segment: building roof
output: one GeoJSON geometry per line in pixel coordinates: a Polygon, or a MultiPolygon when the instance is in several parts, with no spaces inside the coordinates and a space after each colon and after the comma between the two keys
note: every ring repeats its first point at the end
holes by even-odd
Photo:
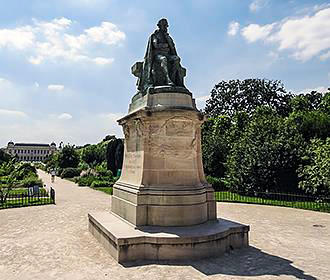
{"type": "Polygon", "coordinates": [[[49,144],[45,144],[31,143],[15,143],[14,146],[18,146],[33,147],[38,146],[38,147],[42,146],[40,147],[47,147],[51,146],[49,144]]]}

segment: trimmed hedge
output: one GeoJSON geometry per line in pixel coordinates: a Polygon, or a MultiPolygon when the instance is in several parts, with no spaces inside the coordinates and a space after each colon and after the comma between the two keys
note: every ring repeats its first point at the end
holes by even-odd
{"type": "Polygon", "coordinates": [[[108,181],[107,181],[96,180],[92,182],[91,187],[93,188],[108,187],[112,187],[113,183],[112,183],[108,181]]]}
{"type": "Polygon", "coordinates": [[[68,167],[70,168],[65,168],[61,173],[61,178],[72,178],[80,175],[80,169],[76,168],[68,167]]]}
{"type": "Polygon", "coordinates": [[[28,177],[20,181],[19,182],[17,186],[21,188],[27,188],[35,186],[43,187],[43,183],[42,180],[35,177],[28,177]]]}

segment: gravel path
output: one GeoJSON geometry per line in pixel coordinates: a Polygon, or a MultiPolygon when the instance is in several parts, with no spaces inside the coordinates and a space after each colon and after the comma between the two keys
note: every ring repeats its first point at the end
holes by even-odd
{"type": "Polygon", "coordinates": [[[115,262],[87,230],[87,213],[93,210],[109,210],[110,204],[109,196],[101,192],[78,186],[71,182],[57,178],[54,184],[50,184],[49,175],[40,171],[39,174],[47,185],[56,188],[56,205],[0,210],[0,280],[18,280],[87,279],[142,279],[146,280],[167,279],[251,279],[319,279],[326,280],[330,279],[330,214],[286,208],[265,206],[222,203],[218,203],[218,212],[223,218],[251,225],[250,240],[250,248],[233,251],[222,257],[197,261],[176,262],[142,263],[131,264],[125,267],[115,262]]]}

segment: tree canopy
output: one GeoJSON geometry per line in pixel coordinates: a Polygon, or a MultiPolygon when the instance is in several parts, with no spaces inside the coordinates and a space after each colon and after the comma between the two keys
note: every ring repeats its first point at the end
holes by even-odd
{"type": "Polygon", "coordinates": [[[205,113],[211,117],[222,115],[227,115],[231,117],[236,113],[241,111],[249,114],[253,113],[258,106],[268,106],[281,115],[287,115],[290,110],[289,102],[292,97],[292,93],[287,93],[282,83],[277,80],[255,79],[248,79],[244,80],[236,80],[222,81],[215,85],[211,92],[210,98],[206,102],[205,113]]]}
{"type": "Polygon", "coordinates": [[[330,92],[324,94],[314,91],[310,93],[295,95],[286,92],[282,82],[260,79],[242,80],[223,81],[217,84],[212,90],[210,99],[206,103],[205,113],[210,117],[202,126],[202,140],[203,164],[206,175],[219,178],[228,189],[235,191],[241,191],[249,193],[258,191],[303,192],[326,195],[330,178],[326,162],[330,162],[328,147],[330,139],[330,92]]]}

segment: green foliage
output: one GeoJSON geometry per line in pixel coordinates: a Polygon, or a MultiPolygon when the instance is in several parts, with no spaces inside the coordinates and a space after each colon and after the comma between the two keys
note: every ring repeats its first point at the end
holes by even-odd
{"type": "Polygon", "coordinates": [[[95,167],[95,170],[99,176],[104,177],[113,177],[113,175],[111,171],[112,170],[107,170],[107,166],[106,162],[103,162],[103,163],[95,167]]]}
{"type": "Polygon", "coordinates": [[[254,79],[247,79],[242,81],[238,80],[222,81],[216,85],[212,90],[210,99],[206,101],[205,113],[212,117],[223,115],[233,116],[238,112],[245,112],[249,115],[255,111],[258,106],[267,106],[273,109],[280,115],[284,116],[288,114],[290,110],[289,101],[291,99],[292,95],[286,92],[282,83],[276,80],[254,79]]]}
{"type": "Polygon", "coordinates": [[[313,92],[305,94],[300,94],[292,98],[289,103],[290,106],[292,111],[296,112],[297,111],[308,111],[317,110],[321,108],[323,97],[322,93],[319,93],[315,91],[311,91],[313,92]]]}
{"type": "Polygon", "coordinates": [[[29,177],[33,178],[37,178],[37,172],[35,167],[29,163],[20,163],[18,164],[17,164],[11,175],[15,180],[22,180],[29,177]]]}
{"type": "Polygon", "coordinates": [[[36,185],[41,186],[42,188],[43,184],[42,180],[38,179],[36,168],[29,163],[14,163],[14,161],[9,162],[1,165],[0,170],[0,184],[2,199],[5,199],[5,195],[9,193],[12,188],[25,188],[32,187],[36,185]]]}
{"type": "Polygon", "coordinates": [[[330,89],[329,87],[329,92],[325,93],[325,94],[322,99],[320,105],[320,110],[323,112],[325,112],[329,114],[330,112],[330,89]]]}
{"type": "Polygon", "coordinates": [[[304,163],[299,169],[299,177],[302,179],[299,183],[299,187],[303,189],[309,193],[315,194],[321,196],[330,196],[330,136],[325,140],[317,139],[313,139],[307,150],[307,154],[303,157],[304,163]]]}
{"type": "Polygon", "coordinates": [[[9,175],[15,170],[14,161],[9,161],[11,162],[5,162],[1,164],[3,165],[0,165],[0,176],[5,176],[9,175]]]}
{"type": "Polygon", "coordinates": [[[8,163],[11,159],[11,156],[4,151],[5,150],[0,149],[0,165],[4,163],[8,163]]]}
{"type": "Polygon", "coordinates": [[[210,176],[206,176],[206,179],[208,183],[212,185],[212,186],[215,190],[215,191],[219,190],[223,190],[227,188],[227,183],[224,179],[210,176]]]}
{"type": "Polygon", "coordinates": [[[94,188],[106,187],[110,187],[114,184],[112,182],[106,181],[105,181],[96,180],[92,182],[91,187],[94,188]]]}
{"type": "Polygon", "coordinates": [[[227,176],[228,184],[231,190],[243,190],[247,193],[251,191],[293,191],[295,186],[297,186],[297,176],[296,171],[300,163],[300,157],[304,147],[304,142],[301,136],[297,131],[295,127],[290,125],[284,118],[280,118],[276,112],[269,108],[265,107],[261,107],[256,111],[241,137],[240,140],[235,143],[227,160],[227,176]]]}
{"type": "Polygon", "coordinates": [[[224,177],[226,170],[226,161],[229,154],[232,148],[234,143],[239,140],[241,135],[245,128],[249,120],[247,113],[243,112],[238,112],[231,118],[228,116],[223,116],[221,115],[210,119],[203,124],[202,131],[202,143],[203,159],[204,169],[207,174],[216,177],[224,177]]]}
{"type": "Polygon", "coordinates": [[[299,131],[305,139],[307,141],[315,137],[318,138],[325,139],[330,136],[330,114],[320,111],[299,111],[291,113],[289,117],[289,121],[296,126],[299,131]]]}
{"type": "Polygon", "coordinates": [[[80,175],[80,170],[79,168],[67,167],[69,168],[64,168],[61,173],[61,175],[60,173],[61,178],[72,178],[80,175]]]}
{"type": "Polygon", "coordinates": [[[54,156],[55,166],[58,165],[58,167],[63,168],[73,167],[75,168],[78,166],[79,162],[79,155],[74,146],[69,145],[65,145],[60,152],[56,153],[58,154],[54,156]]]}
{"type": "Polygon", "coordinates": [[[289,115],[289,121],[296,125],[300,133],[302,134],[306,141],[308,141],[313,138],[318,138],[325,139],[330,136],[330,93],[322,94],[314,91],[308,94],[301,94],[293,98],[290,102],[291,107],[293,112],[289,115]]]}
{"type": "Polygon", "coordinates": [[[17,186],[21,188],[27,188],[35,186],[43,187],[43,183],[41,179],[39,179],[36,177],[27,177],[22,180],[18,182],[17,186]]]}
{"type": "Polygon", "coordinates": [[[242,80],[222,81],[213,88],[210,99],[206,103],[205,113],[210,117],[202,126],[202,149],[204,170],[207,175],[207,180],[218,189],[229,189],[233,191],[252,194],[258,192],[306,192],[325,195],[328,191],[328,181],[324,178],[330,178],[328,171],[329,156],[326,151],[326,145],[324,141],[330,137],[330,92],[324,94],[315,92],[295,96],[286,92],[281,82],[257,79],[242,80]],[[317,142],[314,138],[322,142],[317,142]]]}
{"type": "Polygon", "coordinates": [[[96,145],[90,145],[82,149],[81,154],[81,159],[87,163],[90,167],[93,167],[97,165],[102,163],[106,158],[106,147],[107,146],[98,144],[96,145]]]}
{"type": "Polygon", "coordinates": [[[223,177],[225,172],[225,168],[224,166],[229,149],[230,142],[229,144],[230,137],[228,135],[232,126],[232,122],[228,116],[220,116],[208,120],[208,121],[203,124],[202,135],[202,141],[203,157],[204,169],[207,174],[218,177],[223,177]]]}
{"type": "Polygon", "coordinates": [[[75,182],[80,186],[91,186],[94,180],[95,181],[99,179],[95,176],[91,175],[86,175],[88,176],[82,176],[75,179],[75,182]]]}
{"type": "Polygon", "coordinates": [[[80,161],[78,167],[81,171],[85,171],[89,169],[89,165],[85,162],[84,161],[80,161]]]}
{"type": "Polygon", "coordinates": [[[122,169],[123,159],[124,147],[123,140],[121,139],[116,139],[115,137],[110,140],[106,142],[103,142],[107,144],[106,149],[106,153],[107,169],[112,171],[113,174],[117,174],[118,170],[122,169]]]}
{"type": "Polygon", "coordinates": [[[9,177],[6,182],[7,183],[0,183],[0,205],[6,203],[7,198],[10,192],[13,187],[15,182],[13,178],[9,177]]]}

